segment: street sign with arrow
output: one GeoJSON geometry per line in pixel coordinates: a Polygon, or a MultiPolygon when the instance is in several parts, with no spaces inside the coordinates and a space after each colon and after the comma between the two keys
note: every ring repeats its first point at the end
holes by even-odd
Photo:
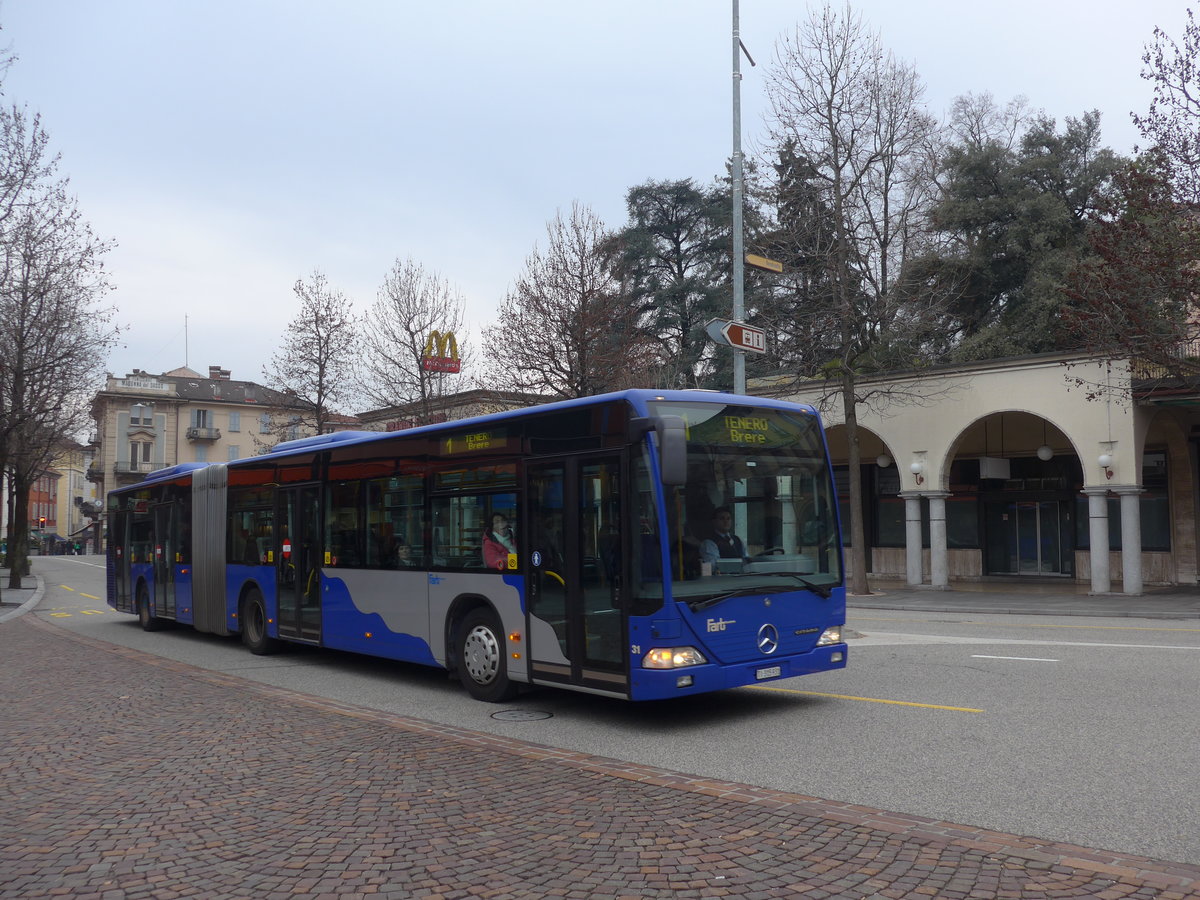
{"type": "Polygon", "coordinates": [[[731,346],[735,349],[762,354],[767,352],[765,331],[739,322],[721,319],[713,319],[706,324],[706,332],[713,341],[731,346]]]}

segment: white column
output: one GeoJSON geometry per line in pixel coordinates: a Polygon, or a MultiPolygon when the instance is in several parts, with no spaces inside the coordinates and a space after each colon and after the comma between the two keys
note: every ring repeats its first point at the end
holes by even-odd
{"type": "Polygon", "coordinates": [[[907,585],[916,586],[923,584],[922,543],[922,522],[920,500],[920,495],[916,493],[903,492],[899,495],[905,499],[906,531],[906,573],[907,585]]]}
{"type": "Polygon", "coordinates": [[[1120,496],[1121,518],[1123,592],[1128,595],[1141,595],[1143,591],[1142,546],[1140,524],[1140,496],[1142,488],[1135,486],[1123,486],[1112,488],[1120,496]]]}
{"type": "Polygon", "coordinates": [[[1109,560],[1109,528],[1107,502],[1108,487],[1085,487],[1082,492],[1089,498],[1089,528],[1091,572],[1091,594],[1102,594],[1111,592],[1111,582],[1109,560]]]}
{"type": "Polygon", "coordinates": [[[948,562],[945,499],[950,494],[943,492],[931,492],[924,495],[929,499],[930,519],[931,584],[934,589],[943,590],[948,589],[948,562]]]}

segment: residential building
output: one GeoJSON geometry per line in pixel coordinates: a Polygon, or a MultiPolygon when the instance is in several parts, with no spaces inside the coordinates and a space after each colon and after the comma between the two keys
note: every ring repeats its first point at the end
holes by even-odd
{"type": "MultiPolygon", "coordinates": [[[[82,543],[90,537],[87,530],[94,522],[100,510],[93,485],[88,481],[87,472],[92,454],[91,448],[67,439],[44,471],[35,478],[29,490],[26,526],[31,537],[31,546],[38,552],[58,552],[61,545],[82,543]]],[[[9,519],[13,510],[10,478],[3,478],[0,495],[8,500],[0,506],[0,534],[7,535],[9,519]]]]}
{"type": "Polygon", "coordinates": [[[94,551],[95,523],[103,509],[97,498],[95,485],[88,480],[87,473],[94,454],[93,448],[73,442],[67,442],[53,464],[53,469],[59,476],[57,497],[55,534],[71,550],[78,544],[83,550],[90,540],[94,551]]]}
{"type": "MultiPolygon", "coordinates": [[[[1128,360],[1110,362],[1074,355],[1046,355],[942,367],[864,380],[860,388],[877,399],[857,409],[868,569],[873,576],[944,588],[952,582],[1031,577],[1083,583],[1094,593],[1142,594],[1145,585],[1194,585],[1200,582],[1197,535],[1200,530],[1200,386],[1149,378],[1128,360]]],[[[830,396],[822,413],[842,500],[842,521],[849,541],[848,468],[849,448],[840,396],[830,396]]],[[[821,384],[765,379],[751,383],[751,391],[820,405],[826,398],[821,384]]]]}
{"type": "Polygon", "coordinates": [[[224,462],[261,453],[282,439],[310,436],[312,430],[300,425],[299,405],[295,399],[252,382],[232,380],[230,370],[211,365],[207,377],[185,367],[158,376],[138,369],[120,379],[109,374],[104,388],[92,399],[92,415],[97,427],[95,459],[88,474],[101,498],[112,488],[136,482],[155,470],[186,462],[224,462]]]}

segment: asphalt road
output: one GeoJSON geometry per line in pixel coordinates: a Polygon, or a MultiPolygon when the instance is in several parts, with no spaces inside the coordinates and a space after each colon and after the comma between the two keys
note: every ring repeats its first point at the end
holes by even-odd
{"type": "Polygon", "coordinates": [[[105,606],[103,559],[96,557],[53,557],[34,562],[46,592],[34,615],[95,638],[268,684],[464,728],[705,776],[975,826],[1200,865],[1200,626],[1193,620],[992,615],[864,610],[851,614],[850,664],[846,670],[672,702],[631,704],[560,691],[535,689],[502,708],[473,701],[441,671],[300,648],[274,657],[253,657],[238,642],[181,629],[145,634],[132,618],[105,606]],[[500,709],[551,714],[547,718],[493,719],[500,709]]]}

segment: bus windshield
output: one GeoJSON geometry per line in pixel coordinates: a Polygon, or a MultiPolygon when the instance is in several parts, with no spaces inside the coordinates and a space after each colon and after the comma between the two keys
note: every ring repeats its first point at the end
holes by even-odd
{"type": "Polygon", "coordinates": [[[666,489],[667,531],[674,598],[699,608],[737,594],[808,590],[826,597],[843,579],[835,495],[819,422],[811,413],[718,403],[653,402],[652,414],[682,416],[687,426],[687,483],[666,489]]]}

